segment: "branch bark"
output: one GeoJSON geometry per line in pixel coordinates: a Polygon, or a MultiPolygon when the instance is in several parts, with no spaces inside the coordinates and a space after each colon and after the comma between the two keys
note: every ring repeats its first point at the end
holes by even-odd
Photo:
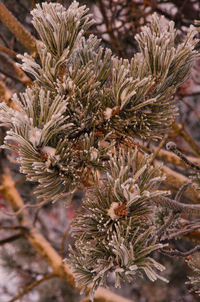
{"type": "Polygon", "coordinates": [[[200,155],[200,146],[198,146],[194,140],[184,128],[183,125],[179,124],[177,124],[174,122],[173,124],[172,122],[172,127],[175,132],[177,135],[181,135],[192,149],[194,150],[197,155],[200,155]]]}
{"type": "MultiPolygon", "coordinates": [[[[180,166],[185,168],[185,163],[176,155],[171,152],[170,152],[166,150],[161,149],[157,155],[157,159],[161,159],[161,160],[172,164],[176,166],[180,166]]],[[[200,159],[195,157],[189,156],[187,156],[188,160],[195,164],[200,166],[200,159]]],[[[152,149],[155,150],[157,149],[152,149]]]]}
{"type": "MultiPolygon", "coordinates": [[[[163,166],[162,169],[163,173],[166,175],[165,184],[168,184],[172,186],[177,190],[179,190],[182,185],[189,182],[189,178],[177,172],[166,166],[163,166]]],[[[191,186],[189,186],[186,191],[187,196],[188,200],[190,200],[194,203],[200,203],[200,193],[191,186]]],[[[159,165],[161,164],[157,161],[155,161],[155,165],[159,165]]]]}
{"type": "Polygon", "coordinates": [[[36,40],[23,26],[15,17],[6,7],[1,1],[0,4],[0,18],[2,21],[16,37],[30,52],[33,55],[37,52],[36,47],[36,40]]]}

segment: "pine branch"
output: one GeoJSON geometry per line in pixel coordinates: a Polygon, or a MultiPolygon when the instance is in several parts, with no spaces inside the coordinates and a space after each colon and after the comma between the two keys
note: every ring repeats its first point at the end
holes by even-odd
{"type": "Polygon", "coordinates": [[[121,144],[136,137],[158,139],[165,133],[177,114],[174,95],[176,89],[185,79],[197,55],[195,47],[198,41],[195,37],[197,31],[191,26],[184,41],[180,45],[176,46],[174,22],[166,23],[157,14],[153,14],[150,26],[144,26],[141,33],[136,35],[140,51],[130,61],[113,56],[111,51],[100,46],[100,41],[92,35],[87,38],[83,35],[93,22],[85,7],[75,1],[66,9],[58,3],[39,3],[32,12],[33,23],[42,40],[37,43],[38,60],[27,54],[21,57],[23,70],[33,75],[35,79],[32,86],[18,96],[14,94],[13,98],[20,110],[15,111],[0,103],[1,126],[8,126],[3,147],[18,152],[18,160],[21,172],[25,174],[28,180],[38,183],[35,193],[41,203],[34,205],[24,205],[7,168],[2,178],[2,192],[15,213],[6,213],[17,218],[21,225],[30,229],[23,235],[51,267],[56,275],[75,287],[75,275],[80,285],[78,289],[84,291],[92,283],[89,289],[91,301],[97,288],[106,283],[107,276],[112,272],[115,277],[115,286],[119,288],[121,280],[131,281],[137,275],[145,275],[152,281],[158,279],[168,281],[157,273],[164,270],[164,266],[154,260],[150,253],[167,246],[160,241],[160,234],[157,230],[157,209],[155,205],[171,209],[172,215],[165,219],[160,232],[168,229],[177,212],[191,214],[200,213],[200,206],[180,203],[180,198],[186,189],[194,197],[200,197],[186,184],[187,178],[165,167],[161,169],[167,173],[167,179],[176,189],[182,185],[174,200],[164,196],[170,192],[160,190],[157,186],[164,180],[159,163],[154,161],[155,168],[150,165],[155,159],[167,138],[166,134],[151,158],[138,152],[136,147],[133,152],[121,144]],[[61,258],[35,226],[36,217],[31,225],[27,208],[39,208],[47,202],[72,197],[75,190],[83,187],[87,189],[84,205],[85,212],[79,214],[73,221],[72,236],[75,241],[75,248],[71,248],[68,261],[73,269],[74,276],[68,266],[63,263],[61,258]]]}
{"type": "MultiPolygon", "coordinates": [[[[60,278],[64,280],[71,286],[76,289],[75,282],[72,273],[67,264],[64,264],[61,258],[58,254],[52,247],[48,241],[43,237],[35,227],[29,227],[29,231],[25,235],[25,236],[29,242],[33,247],[39,254],[49,265],[53,269],[53,273],[60,278]]],[[[10,172],[8,168],[6,168],[2,177],[2,185],[4,188],[3,192],[6,199],[15,212],[24,206],[24,203],[15,187],[15,184],[11,176],[10,172]]],[[[101,298],[105,300],[105,302],[112,302],[116,301],[127,302],[131,302],[130,300],[122,298],[116,295],[105,289],[99,288],[95,294],[95,299],[101,298]],[[112,296],[113,300],[108,297],[112,296]]],[[[24,210],[20,218],[18,217],[19,222],[22,227],[31,225],[31,220],[27,212],[24,210]]],[[[78,287],[77,290],[81,290],[78,287]]]]}

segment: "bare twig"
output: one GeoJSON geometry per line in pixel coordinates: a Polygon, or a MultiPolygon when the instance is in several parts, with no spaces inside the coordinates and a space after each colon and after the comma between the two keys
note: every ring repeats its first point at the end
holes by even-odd
{"type": "Polygon", "coordinates": [[[8,88],[3,81],[0,81],[0,102],[3,101],[7,104],[7,106],[15,110],[19,110],[15,102],[11,99],[12,93],[8,88]]]}
{"type": "Polygon", "coordinates": [[[64,233],[63,234],[61,242],[60,254],[63,259],[65,255],[65,246],[66,238],[68,234],[70,229],[70,224],[66,229],[64,233]]]}
{"type": "Polygon", "coordinates": [[[29,50],[31,54],[35,54],[37,50],[36,49],[36,40],[23,26],[15,17],[6,7],[1,1],[0,3],[0,18],[10,30],[23,45],[29,50]]]}
{"type": "Polygon", "coordinates": [[[34,288],[43,282],[52,278],[57,277],[55,273],[48,273],[50,274],[46,274],[42,279],[35,281],[34,282],[30,284],[26,287],[16,296],[7,302],[13,302],[18,300],[28,293],[34,288]]]}
{"type": "Polygon", "coordinates": [[[159,239],[163,233],[164,233],[174,220],[176,218],[181,214],[174,212],[176,211],[172,211],[169,216],[165,223],[163,225],[158,231],[156,235],[158,236],[159,239]]]}
{"type": "Polygon", "coordinates": [[[7,103],[10,99],[12,95],[12,92],[8,89],[3,81],[0,81],[0,99],[1,101],[5,101],[7,103]]]}
{"type": "MultiPolygon", "coordinates": [[[[180,216],[180,210],[179,212],[176,208],[175,210],[173,209],[165,222],[162,227],[158,230],[157,235],[158,237],[162,237],[161,236],[164,232],[171,224],[176,219],[180,216]]],[[[188,183],[182,185],[182,186],[177,193],[175,197],[175,202],[179,202],[180,199],[182,195],[187,188],[191,183],[192,182],[188,182],[188,183]]]]}
{"type": "Polygon", "coordinates": [[[169,135],[170,134],[166,133],[158,146],[155,150],[151,158],[150,163],[151,164],[153,163],[159,152],[166,142],[167,139],[169,135]]]}
{"type": "Polygon", "coordinates": [[[181,135],[189,145],[195,152],[198,155],[200,155],[200,146],[198,146],[194,140],[184,128],[183,125],[179,124],[176,124],[175,121],[172,125],[172,127],[176,133],[177,135],[181,135]]]}
{"type": "MultiPolygon", "coordinates": [[[[165,174],[166,178],[164,183],[165,187],[167,184],[168,188],[172,188],[170,187],[174,188],[177,191],[182,185],[189,182],[189,178],[177,172],[166,166],[162,166],[161,169],[164,174],[165,174]]],[[[198,191],[193,188],[193,186],[189,186],[187,189],[187,199],[193,202],[194,203],[199,203],[200,201],[200,195],[198,191]]],[[[155,165],[160,167],[160,163],[156,161],[155,160],[155,165]]]]}
{"type": "Polygon", "coordinates": [[[9,43],[8,42],[2,33],[0,31],[0,38],[4,43],[7,48],[9,48],[9,43]]]}
{"type": "Polygon", "coordinates": [[[0,246],[13,241],[18,239],[22,237],[23,235],[23,234],[21,231],[20,233],[10,236],[4,239],[0,240],[0,246]]]}
{"type": "Polygon", "coordinates": [[[0,51],[14,58],[16,58],[17,57],[17,53],[14,51],[8,48],[1,45],[0,46],[0,51]]]}
{"type": "Polygon", "coordinates": [[[111,22],[109,20],[107,15],[107,11],[105,7],[105,5],[102,0],[100,0],[98,1],[100,9],[100,10],[106,26],[106,30],[110,38],[112,47],[113,47],[115,52],[119,55],[121,55],[121,53],[120,51],[118,42],[114,34],[111,22]]]}
{"type": "Polygon", "coordinates": [[[170,240],[174,238],[176,238],[182,236],[187,236],[185,237],[189,236],[190,240],[194,239],[192,238],[194,233],[196,232],[196,236],[198,232],[198,237],[200,241],[200,231],[199,233],[200,224],[195,223],[194,225],[190,225],[179,230],[171,233],[172,234],[167,234],[167,235],[162,237],[162,240],[170,240]],[[191,239],[190,237],[191,235],[191,239]]]}
{"type": "Polygon", "coordinates": [[[179,150],[174,142],[168,142],[166,146],[167,150],[169,150],[176,154],[186,165],[190,168],[199,172],[200,170],[200,166],[197,165],[192,162],[189,161],[183,153],[179,150]]]}
{"type": "Polygon", "coordinates": [[[46,201],[43,201],[39,203],[34,205],[30,204],[27,204],[20,208],[18,211],[14,212],[9,212],[5,210],[2,210],[1,208],[0,213],[4,214],[8,216],[17,216],[21,214],[25,209],[32,208],[40,209],[42,206],[48,203],[48,201],[44,200],[46,201]]]}
{"type": "Polygon", "coordinates": [[[9,77],[13,78],[15,81],[19,81],[24,84],[27,85],[28,85],[32,82],[30,78],[26,75],[24,71],[21,70],[11,57],[8,56],[3,53],[0,53],[0,61],[2,66],[1,69],[1,73],[3,73],[9,77]]]}
{"type": "Polygon", "coordinates": [[[182,185],[180,189],[178,191],[175,197],[176,202],[177,201],[180,201],[181,196],[182,196],[188,187],[189,186],[193,183],[190,181],[187,183],[182,185]]]}
{"type": "Polygon", "coordinates": [[[179,257],[186,257],[200,250],[200,245],[195,246],[193,249],[192,249],[188,251],[184,252],[177,250],[173,250],[161,249],[161,252],[166,255],[170,256],[174,257],[172,256],[179,257]]]}
{"type": "Polygon", "coordinates": [[[174,230],[172,229],[171,229],[169,234],[162,236],[162,240],[170,240],[174,238],[181,237],[187,237],[191,240],[193,241],[193,237],[197,236],[196,237],[200,240],[200,222],[198,221],[192,222],[187,220],[183,218],[179,218],[178,222],[179,226],[177,230],[177,226],[174,230]],[[195,235],[195,236],[192,235],[196,234],[195,235]],[[190,237],[191,235],[191,239],[190,237]]]}
{"type": "Polygon", "coordinates": [[[199,215],[200,213],[200,205],[186,204],[181,203],[175,200],[173,200],[165,196],[160,196],[153,198],[153,199],[155,203],[160,205],[163,207],[173,210],[173,211],[188,214],[195,214],[199,215]]]}
{"type": "MultiPolygon", "coordinates": [[[[183,161],[178,157],[174,154],[173,153],[163,149],[161,149],[158,154],[157,157],[157,159],[170,163],[176,166],[186,167],[183,161]]],[[[193,163],[200,166],[200,159],[196,157],[191,156],[187,156],[188,160],[193,163]]]]}
{"type": "MultiPolygon", "coordinates": [[[[200,120],[200,114],[196,111],[198,110],[194,110],[196,109],[192,106],[191,105],[191,104],[187,102],[183,99],[182,98],[182,102],[193,112],[194,112],[194,113],[199,120],[200,120]]],[[[200,92],[197,94],[200,95],[200,92]]],[[[192,94],[191,94],[192,96],[194,95],[192,94]]]]}

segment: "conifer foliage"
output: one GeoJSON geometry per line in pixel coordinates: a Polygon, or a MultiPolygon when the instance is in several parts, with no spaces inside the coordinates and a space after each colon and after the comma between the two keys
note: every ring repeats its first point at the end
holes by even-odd
{"type": "Polygon", "coordinates": [[[167,193],[158,189],[158,185],[163,178],[159,169],[150,165],[150,159],[136,149],[132,151],[125,146],[126,139],[138,137],[145,139],[149,138],[159,139],[174,119],[177,113],[173,96],[177,87],[184,81],[196,56],[195,46],[198,40],[194,38],[196,31],[192,25],[184,41],[177,46],[175,42],[176,34],[173,21],[167,24],[164,18],[154,14],[149,26],[145,26],[136,37],[140,50],[130,61],[113,56],[111,51],[100,46],[101,41],[93,35],[85,36],[86,31],[94,22],[86,8],[74,1],[68,9],[57,3],[43,3],[32,10],[33,23],[41,38],[37,43],[38,57],[35,59],[27,54],[20,56],[22,69],[34,77],[34,82],[25,92],[12,96],[18,107],[17,112],[4,104],[0,104],[1,125],[9,127],[2,147],[17,151],[21,172],[25,174],[27,179],[38,184],[35,192],[39,200],[49,202],[67,198],[78,188],[86,188],[88,192],[83,203],[83,212],[73,221],[72,232],[76,247],[70,249],[70,257],[67,261],[71,264],[77,280],[85,289],[92,282],[91,299],[97,286],[105,283],[108,275],[113,274],[116,286],[120,286],[120,280],[130,281],[138,275],[146,275],[152,282],[158,278],[163,279],[157,272],[165,268],[152,258],[152,252],[166,246],[159,242],[156,229],[156,210],[152,199],[167,193]]]}

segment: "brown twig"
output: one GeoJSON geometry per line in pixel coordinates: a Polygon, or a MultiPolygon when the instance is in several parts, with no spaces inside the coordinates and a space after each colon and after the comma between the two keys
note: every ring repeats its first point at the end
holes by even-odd
{"type": "MultiPolygon", "coordinates": [[[[200,120],[200,115],[195,109],[192,105],[191,107],[191,104],[190,104],[183,99],[182,98],[182,102],[193,112],[194,112],[194,113],[199,120],[200,120]]],[[[197,94],[200,95],[200,92],[197,94]]]]}
{"type": "Polygon", "coordinates": [[[28,293],[34,288],[43,282],[52,278],[57,277],[58,276],[54,273],[50,273],[48,274],[47,274],[42,278],[39,280],[37,280],[33,282],[23,289],[23,291],[22,291],[16,296],[7,302],[13,302],[18,300],[28,293]]]}
{"type": "Polygon", "coordinates": [[[12,92],[8,89],[3,81],[0,81],[0,100],[5,101],[7,103],[10,99],[12,95],[12,92]]]}
{"type": "Polygon", "coordinates": [[[190,240],[191,241],[193,241],[199,243],[200,241],[200,225],[199,228],[197,228],[185,233],[184,235],[183,233],[183,237],[190,240]]]}
{"type": "Polygon", "coordinates": [[[70,229],[70,224],[66,229],[64,233],[63,234],[61,242],[60,254],[63,259],[65,255],[65,245],[66,239],[70,229]]]}
{"type": "Polygon", "coordinates": [[[14,212],[9,212],[5,210],[2,210],[1,208],[0,213],[4,214],[8,216],[17,216],[21,214],[25,209],[32,208],[40,209],[42,206],[48,203],[48,201],[44,200],[46,201],[43,201],[39,203],[34,205],[30,204],[27,204],[20,208],[18,211],[14,212]]]}
{"type": "Polygon", "coordinates": [[[189,182],[182,185],[177,192],[175,197],[175,201],[180,201],[180,199],[184,193],[187,189],[192,183],[190,180],[189,182]]]}
{"type": "Polygon", "coordinates": [[[152,164],[157,156],[162,147],[164,146],[169,135],[170,134],[166,133],[158,146],[155,150],[151,158],[149,163],[152,164]]]}
{"type": "Polygon", "coordinates": [[[165,235],[167,236],[162,236],[162,240],[171,240],[171,239],[183,236],[185,237],[185,236],[190,238],[191,241],[194,233],[195,234],[198,235],[199,241],[200,239],[200,226],[199,224],[195,224],[193,225],[192,225],[185,227],[183,225],[182,229],[175,231],[177,232],[173,232],[170,234],[165,235]],[[190,237],[191,234],[191,239],[190,237]]]}
{"type": "Polygon", "coordinates": [[[184,213],[189,215],[192,214],[200,214],[200,205],[188,204],[184,204],[175,200],[173,200],[167,197],[163,196],[159,196],[155,198],[153,198],[153,199],[156,204],[161,205],[161,206],[172,210],[176,212],[184,213]]]}
{"type": "Polygon", "coordinates": [[[187,158],[180,150],[180,148],[179,150],[174,142],[168,142],[166,146],[166,149],[169,150],[175,154],[184,162],[186,166],[198,172],[200,172],[200,166],[197,165],[192,162],[190,162],[187,158]]]}
{"type": "Polygon", "coordinates": [[[100,10],[106,26],[106,30],[110,38],[111,44],[113,47],[116,54],[121,55],[120,48],[119,50],[119,45],[113,31],[112,25],[108,18],[106,8],[105,10],[105,5],[102,0],[100,0],[98,1],[100,9],[100,10]]]}
{"type": "Polygon", "coordinates": [[[9,48],[9,44],[7,40],[6,40],[4,36],[0,31],[0,38],[4,43],[4,45],[8,48],[9,48]]]}
{"type": "Polygon", "coordinates": [[[184,252],[177,250],[173,250],[161,249],[161,252],[166,255],[174,257],[186,257],[190,255],[195,253],[196,252],[200,250],[200,245],[197,245],[197,246],[192,249],[191,249],[188,251],[184,252]]]}
{"type": "Polygon", "coordinates": [[[177,135],[181,135],[192,149],[194,150],[197,155],[200,155],[200,146],[198,146],[194,140],[184,128],[184,126],[180,124],[178,124],[174,122],[173,124],[172,122],[172,127],[175,132],[177,135]]]}
{"type": "MultiPolygon", "coordinates": [[[[177,172],[166,166],[162,166],[161,169],[163,173],[164,173],[166,177],[165,181],[165,185],[167,184],[168,187],[171,187],[176,189],[176,190],[178,189],[184,184],[188,182],[189,182],[189,178],[177,172]]],[[[188,187],[186,192],[187,194],[187,199],[193,202],[194,203],[199,203],[200,201],[200,193],[191,186],[189,187],[188,187]]],[[[160,166],[159,162],[156,162],[156,166],[160,166]]]]}
{"type": "Polygon", "coordinates": [[[0,240],[0,246],[5,244],[16,240],[22,237],[23,235],[21,231],[20,233],[10,236],[4,239],[0,240]]]}
{"type": "Polygon", "coordinates": [[[9,77],[13,78],[15,81],[19,81],[24,84],[26,85],[30,85],[31,81],[32,82],[30,78],[26,75],[24,71],[22,71],[14,61],[14,60],[7,55],[0,53],[0,61],[2,66],[1,68],[1,72],[9,77]]]}
{"type": "MultiPolygon", "coordinates": [[[[161,149],[158,154],[157,157],[157,159],[170,163],[176,166],[186,167],[183,161],[181,159],[171,152],[167,151],[163,149],[161,149]]],[[[193,163],[200,166],[200,159],[195,157],[187,156],[188,160],[193,163]]]]}
{"type": "Polygon", "coordinates": [[[19,109],[15,102],[11,99],[12,93],[7,87],[3,81],[0,81],[0,102],[4,101],[7,105],[9,107],[15,110],[18,110],[19,112],[19,109]]]}
{"type": "Polygon", "coordinates": [[[14,51],[8,48],[1,45],[0,46],[0,51],[16,59],[17,55],[18,54],[14,51]]]}
{"type": "Polygon", "coordinates": [[[0,18],[2,21],[10,30],[23,45],[29,50],[32,55],[36,53],[36,40],[24,27],[15,17],[6,7],[1,1],[0,4],[0,18]]]}

